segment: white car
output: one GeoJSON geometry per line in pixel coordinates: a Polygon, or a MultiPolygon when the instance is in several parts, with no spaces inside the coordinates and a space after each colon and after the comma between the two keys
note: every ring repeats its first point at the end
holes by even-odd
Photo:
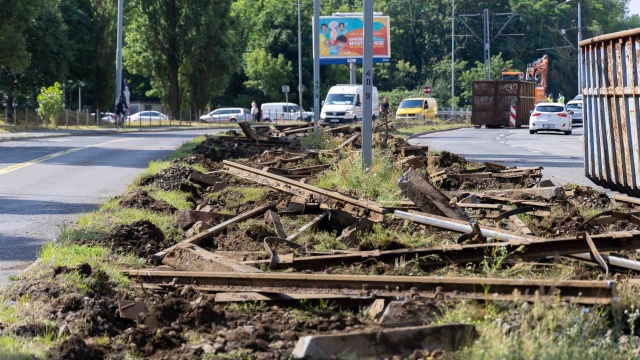
{"type": "Polygon", "coordinates": [[[168,120],[168,116],[165,115],[157,111],[143,111],[131,115],[127,118],[131,121],[143,121],[164,120],[168,120]]]}
{"type": "Polygon", "coordinates": [[[583,123],[583,105],[582,100],[572,100],[567,103],[566,108],[572,118],[572,123],[583,123]]]}
{"type": "Polygon", "coordinates": [[[582,101],[583,99],[583,95],[579,94],[580,95],[576,95],[572,101],[575,100],[582,101]]]}
{"type": "Polygon", "coordinates": [[[252,119],[250,110],[245,108],[221,108],[213,111],[200,117],[200,121],[205,122],[215,123],[222,122],[252,122],[252,119]]]}
{"type": "Polygon", "coordinates": [[[570,135],[572,132],[572,119],[570,114],[566,110],[564,104],[560,103],[543,102],[536,104],[535,109],[531,111],[529,126],[530,134],[535,134],[539,131],[547,131],[564,132],[565,135],[570,135]]]}
{"type": "Polygon", "coordinates": [[[302,112],[296,103],[278,102],[276,103],[265,103],[261,105],[261,109],[262,117],[266,122],[279,120],[288,121],[300,120],[311,121],[313,113],[302,109],[302,112]]]}

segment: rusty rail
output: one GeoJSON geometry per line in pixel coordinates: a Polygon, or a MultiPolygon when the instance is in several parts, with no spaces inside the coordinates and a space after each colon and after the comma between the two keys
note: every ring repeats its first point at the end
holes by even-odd
{"type": "Polygon", "coordinates": [[[357,218],[367,218],[372,221],[379,222],[383,220],[386,210],[378,205],[362,201],[336,192],[323,189],[307,184],[236,163],[225,160],[223,171],[233,175],[253,181],[293,195],[305,197],[310,202],[321,203],[321,208],[329,210],[343,210],[351,214],[357,218]]]}
{"type": "Polygon", "coordinates": [[[365,298],[378,297],[395,298],[408,295],[429,298],[471,299],[484,300],[514,300],[529,301],[535,299],[559,299],[573,303],[603,305],[609,304],[615,293],[616,282],[610,281],[553,280],[480,278],[459,278],[396,276],[340,275],[313,274],[265,273],[223,273],[135,270],[123,270],[124,274],[140,283],[164,286],[189,285],[199,289],[219,293],[227,293],[250,292],[286,294],[302,293],[329,294],[365,298]]]}

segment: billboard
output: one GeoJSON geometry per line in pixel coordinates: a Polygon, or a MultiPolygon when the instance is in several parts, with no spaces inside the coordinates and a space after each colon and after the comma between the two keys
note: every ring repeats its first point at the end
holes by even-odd
{"type": "MultiPolygon", "coordinates": [[[[318,30],[320,33],[320,64],[344,64],[352,62],[361,63],[363,52],[363,17],[349,17],[321,16],[318,30]]],[[[389,62],[391,49],[390,47],[389,16],[374,16],[373,31],[373,57],[374,62],[389,62]]]]}

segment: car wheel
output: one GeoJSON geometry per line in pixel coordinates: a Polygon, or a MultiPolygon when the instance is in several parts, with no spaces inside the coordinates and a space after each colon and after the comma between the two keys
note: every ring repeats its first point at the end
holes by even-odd
{"type": "Polygon", "coordinates": [[[530,132],[529,130],[530,134],[535,134],[538,132],[535,130],[530,130],[530,132]]]}
{"type": "Polygon", "coordinates": [[[358,118],[356,117],[353,118],[353,123],[357,123],[358,122],[358,118]]]}
{"type": "Polygon", "coordinates": [[[564,132],[565,135],[571,135],[572,134],[572,130],[571,129],[569,130],[564,132]]]}

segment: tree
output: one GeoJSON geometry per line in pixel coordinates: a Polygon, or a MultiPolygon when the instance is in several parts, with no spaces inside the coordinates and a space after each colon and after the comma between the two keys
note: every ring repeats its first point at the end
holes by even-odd
{"type": "Polygon", "coordinates": [[[30,55],[27,49],[27,37],[25,32],[28,27],[38,15],[41,4],[41,0],[4,0],[0,8],[0,70],[11,73],[18,73],[26,69],[30,62],[30,55]]]}
{"type": "Polygon", "coordinates": [[[245,72],[248,79],[245,83],[245,86],[258,90],[264,94],[269,99],[274,99],[278,98],[281,91],[281,86],[290,83],[292,72],[292,65],[290,61],[286,61],[282,54],[274,57],[267,53],[265,49],[257,49],[244,55],[245,68],[245,72]]]}

